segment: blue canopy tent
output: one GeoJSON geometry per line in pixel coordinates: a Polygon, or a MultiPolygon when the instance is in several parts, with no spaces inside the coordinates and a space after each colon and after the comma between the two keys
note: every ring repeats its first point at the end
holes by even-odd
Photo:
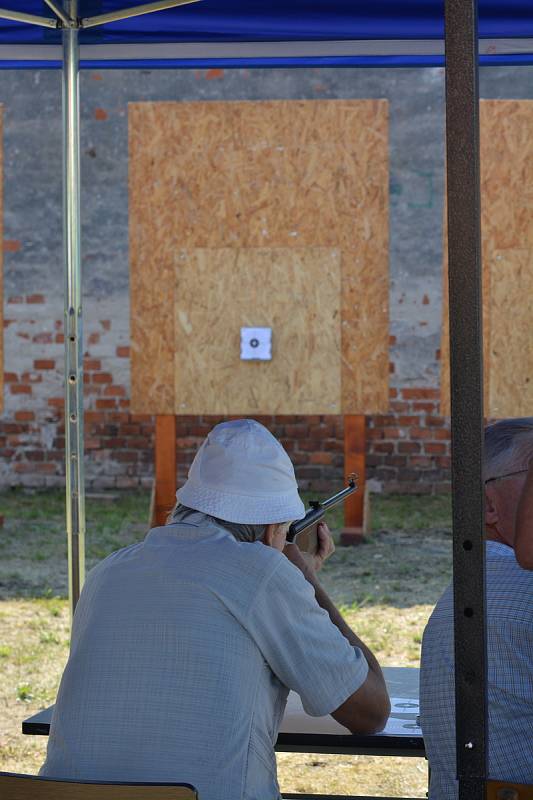
{"type": "Polygon", "coordinates": [[[533,65],[533,3],[529,0],[354,0],[183,0],[161,0],[147,4],[124,0],[6,0],[9,7],[0,8],[0,68],[63,69],[65,309],[65,398],[67,526],[69,549],[69,592],[73,611],[84,579],[84,533],[82,324],[80,250],[79,105],[78,73],[80,68],[359,67],[446,66],[452,419],[452,458],[456,656],[457,759],[461,800],[480,800],[485,797],[486,755],[483,493],[481,475],[483,433],[479,181],[478,65],[533,65]]]}

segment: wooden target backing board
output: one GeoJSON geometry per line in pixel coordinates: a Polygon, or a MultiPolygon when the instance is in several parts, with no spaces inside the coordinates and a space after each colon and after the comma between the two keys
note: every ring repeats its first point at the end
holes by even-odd
{"type": "Polygon", "coordinates": [[[388,406],[388,104],[385,100],[168,103],[136,103],[129,106],[129,167],[132,381],[132,410],[136,413],[165,414],[361,414],[385,411],[388,406]],[[240,361],[240,327],[268,327],[272,329],[272,361],[240,361]]]}
{"type": "MultiPolygon", "coordinates": [[[[529,416],[533,407],[533,100],[482,100],[480,104],[482,247],[484,381],[485,417],[492,418],[529,416]]],[[[448,279],[446,241],[445,235],[441,387],[441,409],[443,414],[450,414],[448,308],[448,279]]]]}

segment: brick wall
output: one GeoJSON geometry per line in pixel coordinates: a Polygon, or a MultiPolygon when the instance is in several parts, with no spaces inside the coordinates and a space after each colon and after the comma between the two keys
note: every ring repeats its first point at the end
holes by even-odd
{"type": "MultiPolygon", "coordinates": [[[[20,485],[38,487],[63,485],[64,464],[63,385],[63,337],[62,306],[40,294],[7,297],[4,322],[5,366],[4,412],[0,419],[0,487],[20,485]]],[[[84,312],[88,323],[85,330],[86,353],[84,357],[86,478],[89,489],[151,487],[153,471],[153,417],[130,414],[128,320],[124,318],[124,304],[117,300],[88,301],[84,312]]],[[[449,430],[447,421],[438,415],[438,390],[432,387],[391,388],[390,414],[367,418],[367,477],[374,480],[374,488],[403,493],[429,493],[449,490],[449,430]]],[[[321,416],[259,417],[284,444],[294,462],[301,487],[327,492],[333,482],[343,479],[343,423],[341,417],[321,416]]],[[[198,446],[218,418],[187,416],[177,420],[178,483],[183,480],[198,446]]]]}

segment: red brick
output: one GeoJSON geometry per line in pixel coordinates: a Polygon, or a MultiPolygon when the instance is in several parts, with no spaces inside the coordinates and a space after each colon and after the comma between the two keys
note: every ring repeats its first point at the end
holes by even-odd
{"type": "Polygon", "coordinates": [[[16,373],[9,372],[5,372],[4,375],[4,383],[13,383],[18,382],[18,377],[16,373]]]}
{"type": "Polygon", "coordinates": [[[31,295],[27,295],[26,298],[26,303],[31,304],[43,304],[45,303],[45,299],[44,295],[40,294],[35,294],[31,295]]]}
{"type": "Polygon", "coordinates": [[[439,468],[448,469],[452,468],[451,467],[451,457],[447,456],[438,456],[436,459],[437,464],[439,468]]]}
{"type": "Polygon", "coordinates": [[[90,345],[97,344],[100,342],[100,334],[96,332],[92,332],[88,337],[87,341],[89,346],[90,345]]]}
{"type": "Polygon", "coordinates": [[[451,436],[450,431],[446,428],[431,429],[431,434],[432,438],[440,440],[450,440],[451,436]]]}
{"type": "Polygon", "coordinates": [[[101,361],[94,359],[84,359],[84,369],[88,371],[101,371],[101,361]]]}
{"type": "Polygon", "coordinates": [[[50,398],[47,402],[50,407],[61,409],[64,408],[64,398],[50,398]]]}
{"type": "Polygon", "coordinates": [[[35,343],[46,344],[52,344],[53,340],[52,334],[48,332],[40,332],[32,337],[32,341],[35,343]]]}
{"type": "Polygon", "coordinates": [[[26,384],[41,383],[42,381],[42,375],[28,372],[24,372],[21,376],[21,382],[26,384]]]}
{"type": "Polygon", "coordinates": [[[106,387],[104,391],[104,396],[108,396],[125,397],[126,393],[125,387],[121,386],[117,386],[111,385],[106,387]]]}
{"type": "Polygon", "coordinates": [[[435,431],[423,428],[412,427],[410,431],[411,438],[416,439],[430,439],[434,437],[435,431]]]}
{"type": "Polygon", "coordinates": [[[405,441],[407,442],[398,442],[398,452],[401,453],[411,454],[414,453],[420,453],[421,449],[421,445],[417,442],[405,441]]]}
{"type": "Polygon", "coordinates": [[[397,398],[398,394],[398,390],[396,388],[392,387],[390,388],[389,389],[389,397],[392,399],[397,398]]]}
{"type": "Polygon", "coordinates": [[[19,304],[24,302],[24,298],[21,296],[10,296],[7,301],[8,303],[13,304],[19,304]]]}
{"type": "Polygon", "coordinates": [[[34,360],[34,369],[39,370],[51,370],[55,369],[55,360],[43,359],[34,360]]]}
{"type": "Polygon", "coordinates": [[[11,394],[32,394],[32,389],[30,385],[24,384],[12,384],[10,388],[11,394]]]}
{"type": "Polygon", "coordinates": [[[389,374],[394,374],[395,372],[395,365],[393,361],[389,362],[389,374]]]}
{"type": "Polygon", "coordinates": [[[401,390],[402,397],[405,399],[437,399],[440,397],[440,393],[438,389],[426,387],[421,387],[417,388],[405,388],[401,390]]]}
{"type": "Polygon", "coordinates": [[[116,409],[116,401],[110,398],[106,399],[96,399],[96,409],[116,409]]]}
{"type": "Polygon", "coordinates": [[[102,372],[97,372],[92,375],[92,382],[98,384],[111,384],[113,381],[113,377],[110,373],[102,372]]]}
{"type": "Polygon", "coordinates": [[[55,343],[60,344],[64,344],[65,339],[64,338],[64,334],[60,333],[59,333],[55,335],[55,343]]]}
{"type": "Polygon", "coordinates": [[[88,425],[93,424],[101,423],[105,421],[105,416],[102,412],[88,411],[85,414],[85,421],[88,425]]]}
{"type": "Polygon", "coordinates": [[[445,444],[439,443],[429,442],[424,444],[424,452],[434,455],[444,455],[447,449],[445,444]]]}
{"type": "Polygon", "coordinates": [[[408,427],[414,425],[420,425],[420,420],[418,416],[399,416],[396,421],[399,426],[404,427],[408,427]]]}
{"type": "Polygon", "coordinates": [[[104,109],[100,108],[95,108],[94,113],[94,117],[95,119],[100,121],[104,121],[108,119],[108,114],[104,109]]]}
{"type": "Polygon", "coordinates": [[[444,426],[445,421],[443,417],[432,416],[428,415],[425,419],[425,425],[433,427],[440,427],[444,426]]]}
{"type": "Polygon", "coordinates": [[[109,320],[100,320],[100,323],[102,327],[105,331],[109,331],[111,328],[111,321],[109,320]]]}
{"type": "Polygon", "coordinates": [[[30,411],[24,411],[16,411],[14,417],[16,421],[32,421],[36,418],[34,412],[30,411]]]}
{"type": "Polygon", "coordinates": [[[407,457],[405,456],[393,455],[386,459],[386,463],[391,466],[398,467],[405,467],[407,463],[407,457]]]}
{"type": "Polygon", "coordinates": [[[385,439],[396,439],[401,438],[401,433],[398,427],[385,427],[383,430],[383,435],[385,439]]]}
{"type": "Polygon", "coordinates": [[[57,468],[55,463],[46,462],[44,463],[38,463],[34,464],[34,470],[37,472],[47,474],[55,474],[57,468]]]}
{"type": "Polygon", "coordinates": [[[39,462],[44,461],[44,452],[41,450],[36,450],[32,451],[25,451],[24,456],[30,461],[39,462]]]}
{"type": "Polygon", "coordinates": [[[391,401],[390,406],[391,410],[396,413],[404,413],[410,410],[410,404],[406,402],[400,401],[391,401]]]}
{"type": "Polygon", "coordinates": [[[332,454],[327,452],[317,452],[313,453],[310,453],[309,459],[309,463],[313,464],[317,464],[328,465],[332,463],[332,454]]]}
{"type": "Polygon", "coordinates": [[[118,346],[116,349],[116,353],[117,357],[125,358],[129,358],[130,356],[130,347],[126,346],[118,346]]]}
{"type": "Polygon", "coordinates": [[[391,442],[379,442],[374,445],[375,452],[380,453],[392,454],[394,451],[394,444],[391,442]]]}
{"type": "Polygon", "coordinates": [[[378,427],[391,426],[395,425],[396,421],[396,417],[393,415],[377,415],[373,417],[374,426],[378,427]]]}
{"type": "Polygon", "coordinates": [[[410,465],[422,468],[428,468],[432,466],[432,459],[425,456],[421,456],[413,455],[410,459],[410,465]]]}
{"type": "Polygon", "coordinates": [[[96,438],[86,438],[84,444],[86,450],[91,450],[98,449],[102,446],[101,445],[100,439],[96,438]]]}
{"type": "Polygon", "coordinates": [[[414,411],[420,411],[425,412],[431,414],[435,412],[437,407],[437,403],[421,402],[414,402],[412,407],[414,411]]]}

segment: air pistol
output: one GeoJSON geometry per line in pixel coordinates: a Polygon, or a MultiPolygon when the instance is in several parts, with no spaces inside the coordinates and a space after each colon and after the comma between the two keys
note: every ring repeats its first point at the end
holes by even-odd
{"type": "Polygon", "coordinates": [[[353,473],[348,476],[348,483],[347,487],[331,497],[323,501],[311,501],[310,505],[303,519],[291,523],[287,536],[287,542],[297,544],[300,550],[313,554],[317,553],[318,547],[318,543],[317,526],[323,519],[327,511],[343,502],[348,497],[357,491],[357,475],[353,473]]]}

